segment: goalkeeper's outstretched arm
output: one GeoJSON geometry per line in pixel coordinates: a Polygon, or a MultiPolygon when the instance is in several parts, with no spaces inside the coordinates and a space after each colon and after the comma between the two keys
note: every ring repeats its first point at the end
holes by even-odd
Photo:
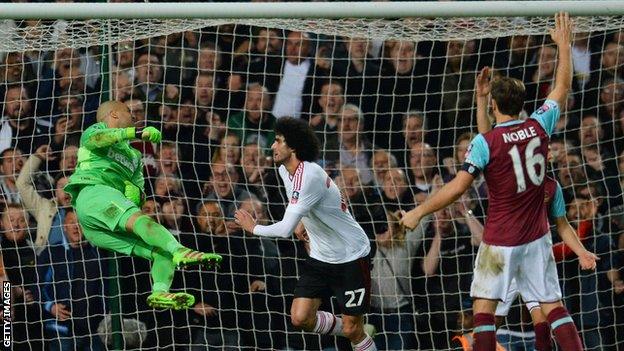
{"type": "Polygon", "coordinates": [[[132,127],[122,128],[107,128],[103,127],[99,128],[95,127],[85,131],[81,139],[81,146],[91,150],[112,146],[117,143],[123,141],[136,139],[136,128],[132,127]]]}

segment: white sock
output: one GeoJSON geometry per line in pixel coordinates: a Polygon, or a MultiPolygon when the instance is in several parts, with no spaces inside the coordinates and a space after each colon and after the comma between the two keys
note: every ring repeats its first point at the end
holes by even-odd
{"type": "Polygon", "coordinates": [[[375,344],[372,338],[367,334],[366,334],[365,338],[360,342],[357,344],[353,344],[352,342],[353,351],[377,351],[376,345],[375,344]]]}
{"type": "Polygon", "coordinates": [[[313,332],[321,334],[327,334],[340,336],[344,336],[342,333],[342,319],[336,316],[331,313],[323,311],[317,311],[316,316],[316,322],[313,332]]]}

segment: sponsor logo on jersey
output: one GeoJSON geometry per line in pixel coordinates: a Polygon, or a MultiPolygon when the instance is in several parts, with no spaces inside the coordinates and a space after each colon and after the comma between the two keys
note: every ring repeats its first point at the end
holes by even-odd
{"type": "Polygon", "coordinates": [[[542,114],[546,112],[550,109],[550,107],[549,105],[545,103],[536,111],[536,114],[542,114]]]}
{"type": "Polygon", "coordinates": [[[292,196],[290,202],[292,204],[296,204],[298,202],[299,196],[300,195],[298,191],[293,191],[292,196]]]}
{"type": "Polygon", "coordinates": [[[137,168],[139,164],[139,160],[135,159],[132,160],[122,154],[117,152],[111,148],[110,148],[107,153],[107,157],[119,163],[127,168],[131,171],[134,172],[137,168]]]}

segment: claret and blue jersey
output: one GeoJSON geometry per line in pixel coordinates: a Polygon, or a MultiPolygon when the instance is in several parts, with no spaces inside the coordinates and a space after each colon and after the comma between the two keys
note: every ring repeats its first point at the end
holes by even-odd
{"type": "Polygon", "coordinates": [[[555,128],[560,112],[557,102],[552,100],[547,101],[526,120],[514,120],[499,124],[489,132],[477,135],[470,144],[463,169],[474,175],[483,172],[488,188],[489,205],[483,240],[486,244],[502,246],[518,246],[535,240],[548,233],[548,226],[546,206],[544,199],[544,191],[549,138],[555,128]]]}

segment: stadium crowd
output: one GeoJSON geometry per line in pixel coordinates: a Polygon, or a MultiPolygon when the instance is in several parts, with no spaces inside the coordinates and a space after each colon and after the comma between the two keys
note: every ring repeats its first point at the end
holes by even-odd
{"type": "MultiPolygon", "coordinates": [[[[350,349],[345,340],[294,332],[287,316],[302,259],[306,257],[306,243],[300,240],[259,238],[243,233],[233,219],[235,209],[244,208],[263,224],[282,217],[287,201],[270,154],[275,121],[285,115],[309,120],[322,144],[320,163],[343,190],[352,213],[376,246],[372,274],[372,309],[367,321],[377,329],[375,340],[379,349],[449,349],[453,336],[470,330],[469,285],[487,204],[487,190],[482,179],[455,205],[428,218],[420,228],[409,232],[398,226],[398,211],[411,209],[456,174],[476,130],[474,87],[476,74],[484,65],[525,82],[527,90],[527,115],[540,106],[549,91],[555,70],[556,50],[542,35],[463,41],[417,42],[322,36],[270,28],[226,25],[113,45],[110,98],[125,102],[138,121],[163,131],[163,144],[132,143],[143,153],[148,196],[142,209],[170,230],[186,247],[220,254],[225,258],[218,270],[191,269],[175,273],[174,288],[186,288],[198,301],[189,311],[154,311],[145,304],[150,285],[148,261],[113,255],[96,249],[84,240],[64,187],[77,162],[80,132],[95,122],[95,110],[108,92],[108,78],[100,74],[100,67],[107,64],[100,47],[0,53],[0,95],[3,99],[0,124],[1,247],[6,276],[13,286],[15,350],[103,350],[97,327],[111,310],[145,323],[148,332],[142,346],[148,349],[231,350],[281,349],[350,349]]],[[[624,343],[624,199],[624,32],[576,34],[573,46],[574,88],[552,138],[548,173],[562,184],[569,218],[586,247],[601,257],[595,272],[580,271],[574,256],[553,231],[554,250],[566,303],[589,350],[619,350],[624,343]]],[[[499,341],[507,346],[532,338],[528,312],[518,302],[499,331],[499,341]]],[[[18,27],[39,26],[38,21],[13,22],[18,27]]]]}

